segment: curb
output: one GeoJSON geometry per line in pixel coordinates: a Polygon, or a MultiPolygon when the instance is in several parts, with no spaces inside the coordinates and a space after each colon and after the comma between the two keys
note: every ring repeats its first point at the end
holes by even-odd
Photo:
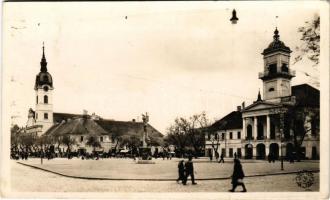
{"type": "MultiPolygon", "coordinates": [[[[81,179],[90,180],[107,180],[126,181],[176,181],[176,179],[142,179],[144,178],[137,179],[131,178],[133,179],[121,178],[102,178],[92,177],[76,176],[68,175],[53,171],[49,170],[39,167],[23,163],[19,162],[15,162],[17,163],[26,166],[36,169],[55,174],[61,176],[69,178],[81,179]]],[[[301,171],[296,171],[292,172],[284,172],[276,173],[262,174],[250,175],[244,177],[246,178],[255,177],[268,176],[283,175],[290,174],[294,174],[299,172],[301,171]]],[[[216,178],[206,178],[194,179],[200,181],[219,180],[229,180],[232,178],[230,177],[220,177],[216,178]]],[[[306,170],[309,172],[319,173],[321,171],[319,170],[306,170]]]]}

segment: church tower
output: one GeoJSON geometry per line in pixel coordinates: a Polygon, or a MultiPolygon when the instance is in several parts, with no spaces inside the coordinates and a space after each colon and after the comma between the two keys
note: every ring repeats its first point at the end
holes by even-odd
{"type": "Polygon", "coordinates": [[[53,124],[53,104],[52,100],[53,86],[53,82],[52,77],[48,71],[47,68],[47,62],[45,57],[44,46],[43,44],[42,50],[43,48],[41,63],[40,61],[41,68],[39,73],[37,74],[34,88],[36,96],[36,104],[35,115],[36,125],[42,125],[42,134],[46,132],[53,124]]]}
{"type": "Polygon", "coordinates": [[[290,53],[292,52],[289,47],[286,46],[280,39],[279,32],[276,27],[274,33],[273,40],[266,49],[262,53],[264,61],[264,72],[259,73],[259,78],[263,80],[263,99],[267,101],[276,102],[280,102],[282,97],[291,96],[291,80],[295,75],[295,71],[290,70],[290,53]]]}

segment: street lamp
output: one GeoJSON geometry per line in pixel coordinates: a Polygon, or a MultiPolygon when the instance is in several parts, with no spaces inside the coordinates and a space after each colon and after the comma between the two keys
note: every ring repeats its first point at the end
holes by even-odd
{"type": "Polygon", "coordinates": [[[283,138],[284,130],[284,119],[285,115],[284,115],[287,111],[287,109],[281,105],[282,106],[278,108],[274,108],[274,109],[270,111],[275,114],[279,114],[279,121],[280,137],[280,147],[281,153],[280,151],[281,156],[280,154],[281,160],[281,170],[284,170],[284,165],[283,161],[284,163],[283,156],[283,147],[284,139],[283,141],[284,137],[283,138]]]}

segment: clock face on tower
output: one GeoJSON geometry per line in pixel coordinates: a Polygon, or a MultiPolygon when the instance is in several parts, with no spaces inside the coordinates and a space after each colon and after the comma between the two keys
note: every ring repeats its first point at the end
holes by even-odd
{"type": "Polygon", "coordinates": [[[43,89],[46,93],[47,92],[49,88],[47,87],[49,86],[44,86],[43,89]]]}

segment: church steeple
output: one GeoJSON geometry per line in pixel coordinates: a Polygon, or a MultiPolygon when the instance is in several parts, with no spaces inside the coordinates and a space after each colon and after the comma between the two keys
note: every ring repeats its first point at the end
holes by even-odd
{"type": "Polygon", "coordinates": [[[262,101],[260,91],[260,90],[259,88],[258,94],[257,101],[262,101]]]}
{"type": "Polygon", "coordinates": [[[44,48],[44,42],[43,44],[43,48],[42,46],[43,51],[42,58],[40,63],[41,67],[40,71],[43,72],[47,72],[47,62],[45,57],[44,48]]]}

